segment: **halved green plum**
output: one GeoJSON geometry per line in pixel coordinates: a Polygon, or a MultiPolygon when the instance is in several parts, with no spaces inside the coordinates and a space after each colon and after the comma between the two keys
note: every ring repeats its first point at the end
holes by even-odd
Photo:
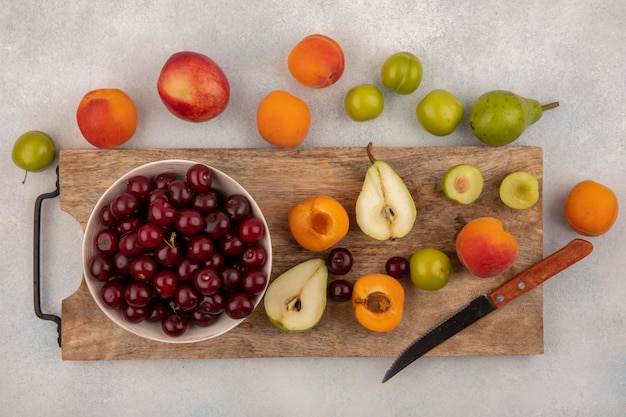
{"type": "Polygon", "coordinates": [[[465,205],[474,202],[481,195],[483,187],[484,181],[482,173],[478,167],[467,164],[460,164],[454,166],[448,170],[443,179],[443,189],[445,196],[451,200],[465,205]]]}
{"type": "Polygon", "coordinates": [[[535,176],[527,172],[519,171],[508,174],[500,184],[499,194],[502,201],[505,205],[511,208],[521,210],[530,208],[535,205],[538,200],[540,195],[539,188],[539,183],[535,176]]]}

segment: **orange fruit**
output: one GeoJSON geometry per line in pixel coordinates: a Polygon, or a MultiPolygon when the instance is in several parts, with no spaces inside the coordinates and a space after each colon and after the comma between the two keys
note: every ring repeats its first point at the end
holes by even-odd
{"type": "Polygon", "coordinates": [[[303,202],[295,205],[291,208],[288,217],[288,222],[290,230],[295,240],[305,249],[318,252],[326,250],[341,240],[347,234],[349,227],[349,217],[344,207],[336,200],[331,197],[325,196],[315,196],[307,199],[303,202]]]}
{"type": "Polygon", "coordinates": [[[516,261],[519,251],[519,246],[514,236],[509,232],[498,218],[492,217],[478,217],[468,222],[458,233],[455,242],[456,253],[461,263],[473,275],[480,278],[492,278],[504,272],[516,261]]]}
{"type": "Polygon", "coordinates": [[[353,284],[352,305],[356,320],[367,329],[377,332],[387,332],[396,328],[400,323],[402,318],[405,294],[403,287],[397,279],[385,274],[373,273],[361,277],[353,284]]]}
{"type": "Polygon", "coordinates": [[[564,210],[566,220],[569,226],[576,232],[585,236],[596,236],[604,234],[612,227],[616,220],[618,215],[618,201],[616,195],[610,188],[591,180],[585,180],[575,185],[570,192],[566,199],[564,210]]]}
{"type": "Polygon", "coordinates": [[[300,144],[305,138],[308,133],[311,121],[311,114],[308,105],[301,99],[283,90],[276,90],[271,92],[261,100],[257,112],[257,125],[260,136],[269,143],[281,147],[294,147],[300,144]]]}
{"type": "Polygon", "coordinates": [[[314,34],[304,38],[293,48],[288,57],[288,68],[293,77],[305,86],[313,88],[325,88],[337,82],[341,77],[345,68],[345,59],[343,51],[338,42],[327,36],[319,34],[314,34]]]}
{"type": "Polygon", "coordinates": [[[78,126],[82,134],[87,141],[98,148],[114,148],[128,141],[135,133],[138,122],[138,114],[133,100],[124,92],[118,89],[104,88],[88,92],[81,100],[78,106],[76,117],[78,126]]]}

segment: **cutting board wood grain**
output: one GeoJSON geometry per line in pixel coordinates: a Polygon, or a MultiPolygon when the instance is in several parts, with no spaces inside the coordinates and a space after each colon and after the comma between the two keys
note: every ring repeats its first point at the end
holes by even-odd
{"type": "MultiPolygon", "coordinates": [[[[363,328],[355,321],[350,304],[329,301],[320,324],[307,332],[287,333],[276,328],[265,317],[262,305],[236,329],[216,339],[192,344],[170,344],[145,340],[117,327],[97,308],[83,279],[75,293],[62,301],[62,359],[67,360],[98,360],[164,358],[329,357],[385,357],[398,355],[409,343],[478,295],[492,289],[541,258],[543,253],[542,199],[531,209],[518,211],[507,208],[498,199],[498,186],[506,174],[520,169],[534,174],[543,183],[542,148],[513,146],[425,147],[399,148],[374,146],[373,153],[379,159],[389,162],[403,179],[415,199],[418,215],[414,229],[406,238],[379,243],[361,233],[355,221],[354,206],[369,162],[365,148],[219,149],[61,150],[59,176],[61,208],[73,216],[84,228],[97,199],[114,180],[134,168],[148,162],[166,159],[187,159],[205,163],[225,172],[244,186],[256,200],[266,216],[272,238],[273,254],[272,280],[295,264],[315,256],[325,257],[328,252],[313,253],[300,248],[290,235],[286,219],[291,206],[313,195],[324,194],[336,198],[347,208],[351,223],[349,233],[339,245],[349,248],[355,256],[354,268],[345,278],[352,281],[367,273],[384,272],[385,261],[392,256],[409,256],[420,247],[435,247],[449,254],[453,264],[453,277],[445,288],[436,292],[422,291],[412,286],[408,277],[401,280],[406,291],[405,312],[400,326],[389,333],[374,333],[363,328]],[[519,242],[519,258],[507,272],[493,279],[480,279],[471,276],[459,263],[454,246],[456,234],[469,220],[483,216],[496,216],[519,242]],[[485,180],[483,194],[475,203],[465,206],[446,200],[440,184],[447,169],[459,163],[474,164],[482,170],[485,180]]],[[[522,354],[539,354],[543,352],[543,292],[538,288],[458,334],[429,353],[440,356],[522,354]]]]}

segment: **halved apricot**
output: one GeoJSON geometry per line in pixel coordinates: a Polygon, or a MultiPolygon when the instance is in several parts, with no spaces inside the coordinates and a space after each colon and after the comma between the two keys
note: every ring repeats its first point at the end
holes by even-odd
{"type": "Polygon", "coordinates": [[[393,330],[400,324],[402,317],[405,294],[402,285],[394,278],[385,274],[376,273],[363,276],[356,281],[353,287],[352,304],[355,316],[358,322],[366,328],[376,332],[387,332],[393,330]]]}
{"type": "Polygon", "coordinates": [[[347,234],[349,227],[349,220],[348,215],[344,207],[338,201],[331,197],[321,195],[308,198],[304,202],[294,205],[289,212],[288,221],[290,230],[294,238],[303,248],[317,252],[326,250],[341,240],[347,234]]]}

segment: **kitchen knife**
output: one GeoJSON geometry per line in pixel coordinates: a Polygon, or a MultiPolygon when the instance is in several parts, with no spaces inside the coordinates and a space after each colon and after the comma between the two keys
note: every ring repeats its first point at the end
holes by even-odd
{"type": "Polygon", "coordinates": [[[479,296],[462,309],[435,327],[412,343],[394,362],[385,375],[382,381],[384,383],[392,377],[429,351],[488,314],[504,306],[509,302],[532,289],[590,254],[594,248],[590,242],[580,239],[574,239],[561,249],[526,269],[490,293],[479,296]]]}

